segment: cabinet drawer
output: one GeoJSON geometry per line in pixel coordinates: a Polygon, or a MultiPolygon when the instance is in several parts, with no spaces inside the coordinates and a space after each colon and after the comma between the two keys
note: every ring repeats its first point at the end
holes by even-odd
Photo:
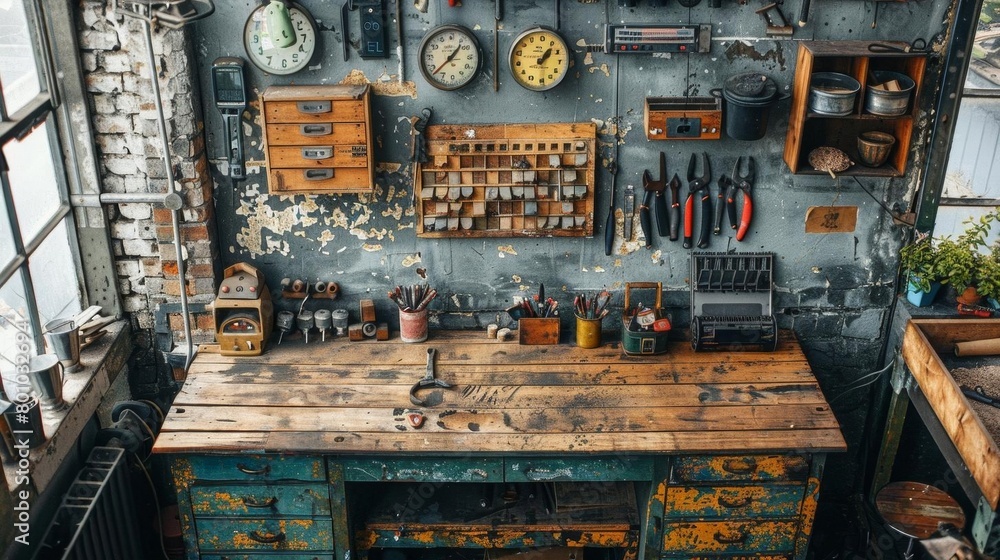
{"type": "Polygon", "coordinates": [[[612,457],[590,457],[568,458],[527,457],[523,458],[508,458],[505,462],[505,481],[511,482],[554,481],[618,481],[647,480],[652,476],[653,466],[653,458],[636,457],[632,458],[612,457]]]}
{"type": "Polygon", "coordinates": [[[487,458],[477,459],[459,459],[451,460],[426,458],[394,459],[387,460],[362,458],[344,458],[339,461],[343,466],[345,481],[408,481],[423,482],[428,481],[451,482],[503,482],[503,460],[487,458]]]}
{"type": "Polygon", "coordinates": [[[810,468],[809,457],[797,455],[734,455],[732,456],[697,456],[677,457],[674,461],[671,477],[671,482],[734,481],[805,481],[808,477],[810,468]]]}
{"type": "Polygon", "coordinates": [[[318,553],[291,554],[283,553],[253,553],[249,554],[241,553],[209,554],[203,554],[198,557],[202,560],[334,560],[334,552],[318,553]]]}
{"type": "Polygon", "coordinates": [[[755,520],[751,521],[712,521],[685,523],[664,523],[664,551],[676,553],[717,553],[790,552],[794,550],[797,522],[793,521],[774,521],[755,520]]]}
{"type": "Polygon", "coordinates": [[[372,190],[372,170],[368,168],[329,168],[295,169],[270,169],[271,182],[269,187],[272,192],[299,192],[322,191],[355,192],[366,192],[372,190]]]}
{"type": "Polygon", "coordinates": [[[310,100],[304,99],[292,101],[271,101],[265,102],[265,119],[267,123],[303,123],[326,122],[366,122],[365,107],[363,101],[357,100],[340,100],[322,99],[310,100]]]}
{"type": "Polygon", "coordinates": [[[333,551],[332,523],[330,519],[270,519],[196,518],[195,523],[197,531],[199,551],[241,550],[278,551],[333,551]]]}
{"type": "Polygon", "coordinates": [[[334,144],[367,144],[365,125],[361,123],[308,123],[304,124],[268,124],[266,130],[268,144],[273,146],[296,145],[310,145],[323,143],[334,144]]]}
{"type": "Polygon", "coordinates": [[[332,145],[310,144],[306,146],[273,146],[268,149],[268,165],[273,168],[348,167],[366,167],[368,163],[367,147],[363,144],[355,145],[332,145]]]}
{"type": "MultiPolygon", "coordinates": [[[[179,461],[187,461],[192,482],[202,480],[237,481],[295,480],[310,482],[327,480],[323,458],[296,456],[275,456],[190,456],[179,461]]],[[[183,469],[183,465],[174,466],[183,469]]]]}
{"type": "Polygon", "coordinates": [[[192,487],[190,493],[192,510],[195,516],[217,515],[222,516],[329,516],[331,512],[328,488],[328,484],[289,484],[198,485],[192,487]]]}
{"type": "Polygon", "coordinates": [[[799,514],[804,489],[803,485],[768,485],[766,486],[717,486],[713,487],[695,486],[667,486],[667,493],[665,518],[694,517],[793,517],[799,514]]]}

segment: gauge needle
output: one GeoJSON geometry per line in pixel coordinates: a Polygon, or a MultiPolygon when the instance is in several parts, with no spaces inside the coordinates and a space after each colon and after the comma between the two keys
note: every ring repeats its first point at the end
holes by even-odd
{"type": "Polygon", "coordinates": [[[542,64],[549,58],[552,53],[552,48],[548,48],[538,60],[537,58],[536,64],[542,65],[540,64],[542,64]]]}
{"type": "Polygon", "coordinates": [[[455,49],[439,67],[434,70],[433,75],[439,72],[449,63],[450,63],[459,52],[462,46],[455,47],[455,49]]]}

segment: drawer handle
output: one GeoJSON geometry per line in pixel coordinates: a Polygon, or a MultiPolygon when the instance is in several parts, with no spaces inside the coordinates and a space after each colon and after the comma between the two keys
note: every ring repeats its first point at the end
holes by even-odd
{"type": "Polygon", "coordinates": [[[333,124],[305,124],[300,126],[300,134],[304,136],[324,136],[332,133],[333,124]]]}
{"type": "Polygon", "coordinates": [[[300,101],[296,103],[297,108],[299,112],[307,114],[318,114],[331,112],[332,108],[332,104],[330,100],[326,100],[324,101],[300,101]]]}
{"type": "Polygon", "coordinates": [[[724,536],[719,532],[714,533],[714,539],[721,544],[743,544],[748,538],[750,536],[746,533],[741,533],[736,536],[724,536]]]}
{"type": "Polygon", "coordinates": [[[270,470],[270,466],[266,465],[259,469],[253,469],[248,467],[241,463],[236,465],[236,468],[243,473],[249,475],[265,475],[269,474],[270,470]]]}
{"type": "Polygon", "coordinates": [[[748,496],[744,496],[741,500],[729,499],[725,496],[720,496],[718,499],[718,503],[723,507],[733,509],[748,507],[752,502],[752,497],[748,496]]]}
{"type": "Polygon", "coordinates": [[[316,181],[332,179],[334,176],[334,169],[309,169],[304,171],[304,178],[308,181],[316,181]]]}
{"type": "Polygon", "coordinates": [[[333,154],[333,148],[325,146],[310,146],[301,148],[301,154],[304,159],[313,160],[318,160],[330,158],[333,154]]]}
{"type": "Polygon", "coordinates": [[[271,544],[283,542],[286,538],[285,533],[281,532],[274,534],[262,534],[255,530],[247,533],[248,538],[256,542],[264,544],[271,544]]]}
{"type": "Polygon", "coordinates": [[[244,505],[249,508],[270,508],[275,506],[278,501],[277,497],[271,497],[263,502],[257,502],[254,498],[250,497],[243,497],[242,500],[244,505]]]}
{"type": "Polygon", "coordinates": [[[733,474],[748,474],[753,473],[757,467],[756,461],[751,458],[745,458],[743,459],[728,459],[723,462],[722,468],[727,472],[733,474]]]}

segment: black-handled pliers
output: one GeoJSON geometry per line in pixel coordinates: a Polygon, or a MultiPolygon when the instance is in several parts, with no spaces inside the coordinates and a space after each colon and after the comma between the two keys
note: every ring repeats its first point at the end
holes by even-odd
{"type": "Polygon", "coordinates": [[[733,180],[729,187],[726,198],[730,227],[736,231],[735,237],[737,241],[742,241],[747,233],[753,216],[753,204],[751,191],[756,174],[755,160],[752,156],[748,156],[747,175],[742,175],[740,171],[742,162],[744,158],[740,156],[737,161],[732,174],[733,180]],[[737,191],[743,191],[743,206],[739,222],[737,225],[737,191]]]}
{"type": "Polygon", "coordinates": [[[667,185],[666,174],[666,155],[660,151],[659,168],[659,175],[657,180],[653,180],[648,170],[644,170],[642,177],[643,186],[645,193],[640,209],[640,224],[646,239],[646,248],[652,248],[652,236],[650,214],[650,202],[654,205],[653,214],[654,212],[659,236],[663,237],[668,235],[669,224],[665,193],[667,185]]]}
{"type": "Polygon", "coordinates": [[[700,176],[695,176],[695,170],[697,163],[697,154],[692,154],[689,163],[687,175],[689,183],[689,192],[685,204],[683,247],[689,250],[692,246],[694,223],[694,200],[695,194],[700,192],[702,212],[701,229],[698,240],[698,248],[706,248],[709,244],[709,238],[712,227],[712,207],[709,189],[711,178],[711,168],[707,153],[702,153],[704,173],[700,176]]]}

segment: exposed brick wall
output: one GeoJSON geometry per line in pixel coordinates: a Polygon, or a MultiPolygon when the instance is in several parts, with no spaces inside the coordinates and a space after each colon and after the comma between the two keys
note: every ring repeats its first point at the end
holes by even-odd
{"type": "MultiPolygon", "coordinates": [[[[114,13],[109,2],[85,0],[79,3],[78,28],[87,87],[89,91],[104,192],[122,193],[162,193],[168,189],[156,112],[149,74],[143,27],[140,21],[114,13]]],[[[191,303],[207,303],[213,299],[219,270],[211,176],[208,169],[194,57],[186,29],[173,31],[154,29],[153,44],[176,185],[185,201],[181,214],[182,255],[186,266],[185,285],[191,303]]],[[[108,206],[117,271],[124,309],[130,315],[139,340],[151,340],[157,305],[179,301],[180,287],[170,211],[160,206],[133,203],[108,206]]],[[[210,315],[192,316],[193,339],[197,344],[215,339],[210,315]]],[[[182,317],[173,314],[168,321],[175,343],[183,342],[182,317]]]]}

